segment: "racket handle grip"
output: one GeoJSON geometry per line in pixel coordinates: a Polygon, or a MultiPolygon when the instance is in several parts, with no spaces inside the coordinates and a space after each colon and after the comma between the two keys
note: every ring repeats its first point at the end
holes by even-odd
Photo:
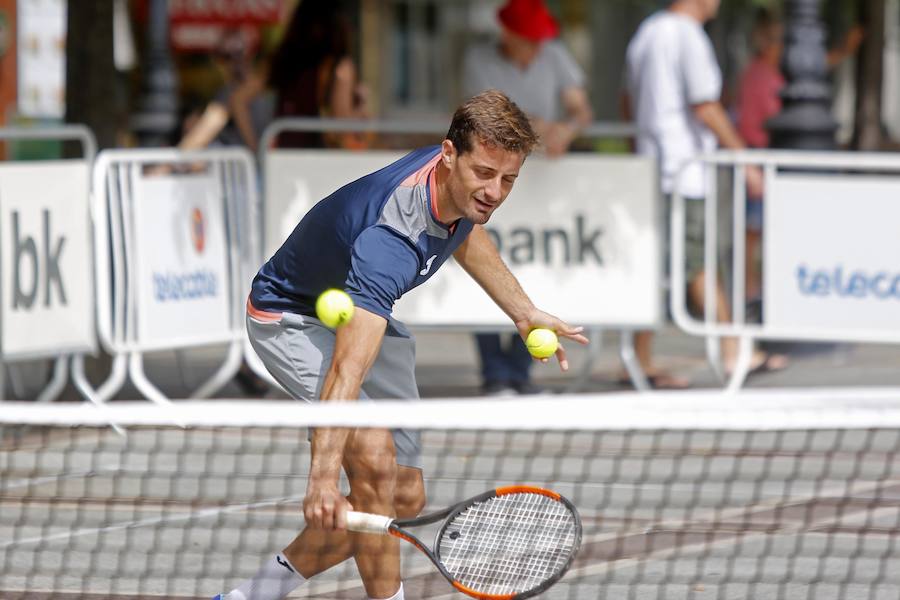
{"type": "Polygon", "coordinates": [[[347,521],[347,529],[354,532],[363,533],[381,534],[382,535],[387,534],[390,525],[394,519],[384,516],[361,512],[349,511],[346,513],[347,521]]]}

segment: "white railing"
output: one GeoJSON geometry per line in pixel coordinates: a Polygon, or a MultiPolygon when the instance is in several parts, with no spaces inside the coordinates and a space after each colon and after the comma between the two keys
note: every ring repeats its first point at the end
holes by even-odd
{"type": "Polygon", "coordinates": [[[235,375],[248,347],[244,323],[244,304],[249,288],[251,266],[258,263],[253,206],[257,204],[257,184],[252,155],[244,149],[232,148],[186,152],[173,149],[135,149],[103,151],[94,164],[92,213],[95,226],[97,289],[97,329],[102,346],[114,357],[110,377],[96,390],[85,382],[80,391],[96,404],[106,402],[130,378],[145,397],[161,405],[169,401],[144,373],[143,356],[148,352],[226,343],[227,355],[220,367],[189,396],[200,399],[211,395],[235,375]]]}
{"type": "MultiPolygon", "coordinates": [[[[29,361],[49,359],[54,361],[51,377],[35,399],[39,402],[53,401],[64,390],[71,369],[75,383],[84,379],[82,353],[94,349],[95,337],[92,331],[68,347],[62,349],[58,343],[41,344],[37,349],[23,350],[10,347],[21,344],[0,344],[0,398],[4,397],[7,371],[13,388],[23,388],[20,367],[29,361]]],[[[87,213],[89,178],[87,174],[96,153],[97,143],[90,129],[82,125],[64,125],[66,126],[36,128],[16,127],[0,128],[0,140],[16,140],[75,141],[81,145],[82,158],[48,162],[51,177],[61,174],[61,168],[76,179],[85,179],[81,188],[62,192],[69,197],[65,202],[75,204],[65,210],[87,213]]],[[[29,190],[25,190],[26,200],[32,210],[47,210],[48,215],[54,215],[54,209],[41,196],[42,186],[38,185],[29,190]]],[[[68,240],[69,248],[56,248],[55,260],[60,260],[62,252],[90,252],[88,219],[82,219],[86,229],[77,232],[85,241],[74,249],[75,240],[68,240]]],[[[84,289],[89,290],[91,283],[91,272],[57,272],[61,281],[71,285],[75,277],[84,289]]],[[[0,311],[0,331],[12,324],[12,307],[5,304],[12,295],[3,290],[3,305],[0,311]]],[[[29,161],[4,162],[3,168],[7,171],[20,171],[25,164],[29,170],[44,161],[29,161]]],[[[70,317],[90,324],[92,314],[91,306],[76,307],[70,317]]],[[[31,314],[32,333],[36,334],[48,325],[41,314],[31,314]]],[[[17,200],[18,193],[4,191],[4,196],[0,201],[0,206],[17,200]]],[[[38,251],[35,246],[34,258],[35,262],[34,285],[38,286],[38,251]]],[[[41,172],[34,172],[32,176],[40,182],[41,172]]],[[[5,277],[4,283],[13,285],[11,277],[5,277]]],[[[5,208],[1,221],[7,217],[5,208]]],[[[10,251],[5,243],[3,251],[10,251]]],[[[11,261],[22,259],[10,257],[11,261]]],[[[20,321],[23,315],[16,315],[20,321]]],[[[29,317],[27,310],[24,318],[29,317]]]]}
{"type": "MultiPolygon", "coordinates": [[[[900,279],[896,226],[900,218],[900,154],[755,151],[722,151],[697,157],[691,161],[706,164],[707,194],[704,200],[704,272],[718,273],[718,200],[717,168],[726,167],[733,175],[731,190],[733,210],[732,229],[733,254],[731,295],[732,320],[719,323],[716,318],[716,277],[705,277],[703,319],[692,318],[687,306],[685,260],[685,203],[691,201],[676,193],[672,198],[671,243],[671,313],[676,324],[685,332],[707,338],[707,351],[711,362],[723,377],[718,340],[726,336],[739,339],[739,357],[728,382],[728,390],[740,388],[750,367],[754,340],[837,341],[900,343],[900,294],[893,306],[876,297],[877,291],[854,288],[852,298],[829,298],[826,279],[813,295],[790,281],[793,273],[801,274],[794,261],[808,252],[816,260],[853,260],[859,276],[894,266],[900,279]],[[745,215],[746,203],[745,170],[748,166],[762,169],[765,182],[763,242],[763,316],[759,323],[747,323],[745,311],[745,215]]],[[[883,284],[877,293],[883,296],[888,289],[883,284]]]]}

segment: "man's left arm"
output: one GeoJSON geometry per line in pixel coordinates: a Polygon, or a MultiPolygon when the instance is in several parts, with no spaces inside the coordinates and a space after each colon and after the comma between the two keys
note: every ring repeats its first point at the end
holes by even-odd
{"type": "Polygon", "coordinates": [[[552,157],[558,156],[566,152],[577,137],[591,122],[592,114],[586,90],[579,86],[572,86],[563,90],[561,97],[565,120],[548,124],[541,135],[544,146],[548,155],[552,157]]]}
{"type": "Polygon", "coordinates": [[[538,131],[548,156],[555,157],[566,152],[582,130],[589,126],[593,117],[585,83],[586,78],[583,70],[568,50],[559,42],[550,42],[545,46],[545,50],[550,58],[556,73],[555,77],[559,90],[560,111],[561,117],[555,122],[543,124],[542,131],[538,131]]]}
{"type": "MultiPolygon", "coordinates": [[[[541,327],[554,330],[559,336],[566,337],[582,344],[587,344],[588,340],[582,333],[584,327],[573,327],[560,319],[536,308],[515,277],[504,263],[488,234],[481,225],[475,225],[467,238],[454,253],[454,257],[463,268],[485,291],[491,298],[511,319],[524,339],[533,328],[541,327]]],[[[568,370],[568,365],[565,350],[560,346],[557,355],[562,370],[568,370]]]]}

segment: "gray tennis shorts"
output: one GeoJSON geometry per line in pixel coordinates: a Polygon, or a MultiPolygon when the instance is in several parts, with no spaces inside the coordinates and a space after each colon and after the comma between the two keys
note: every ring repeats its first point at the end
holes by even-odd
{"type": "MultiPolygon", "coordinates": [[[[293,398],[310,402],[317,401],[333,356],[335,333],[314,317],[284,312],[279,320],[263,321],[248,315],[246,320],[248,333],[251,344],[268,370],[293,398]]],[[[414,338],[385,335],[378,355],[362,385],[360,400],[414,400],[419,398],[415,377],[415,343],[414,338]]],[[[396,429],[392,432],[398,465],[422,469],[420,433],[414,430],[396,429]]],[[[402,325],[392,320],[390,330],[402,325]]]]}

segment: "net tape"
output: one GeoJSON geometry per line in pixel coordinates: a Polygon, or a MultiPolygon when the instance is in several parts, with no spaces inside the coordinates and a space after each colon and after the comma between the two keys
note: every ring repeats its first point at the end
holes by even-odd
{"type": "Polygon", "coordinates": [[[29,402],[3,402],[0,423],[45,425],[198,426],[218,427],[353,426],[501,430],[576,430],[585,429],[624,430],[783,430],[845,428],[900,427],[900,390],[893,388],[862,388],[835,390],[826,388],[821,390],[775,389],[725,394],[715,391],[701,391],[532,396],[527,400],[450,399],[413,402],[394,401],[318,404],[278,401],[179,401],[170,408],[146,402],[116,402],[99,406],[86,403],[36,405],[29,402]]]}

